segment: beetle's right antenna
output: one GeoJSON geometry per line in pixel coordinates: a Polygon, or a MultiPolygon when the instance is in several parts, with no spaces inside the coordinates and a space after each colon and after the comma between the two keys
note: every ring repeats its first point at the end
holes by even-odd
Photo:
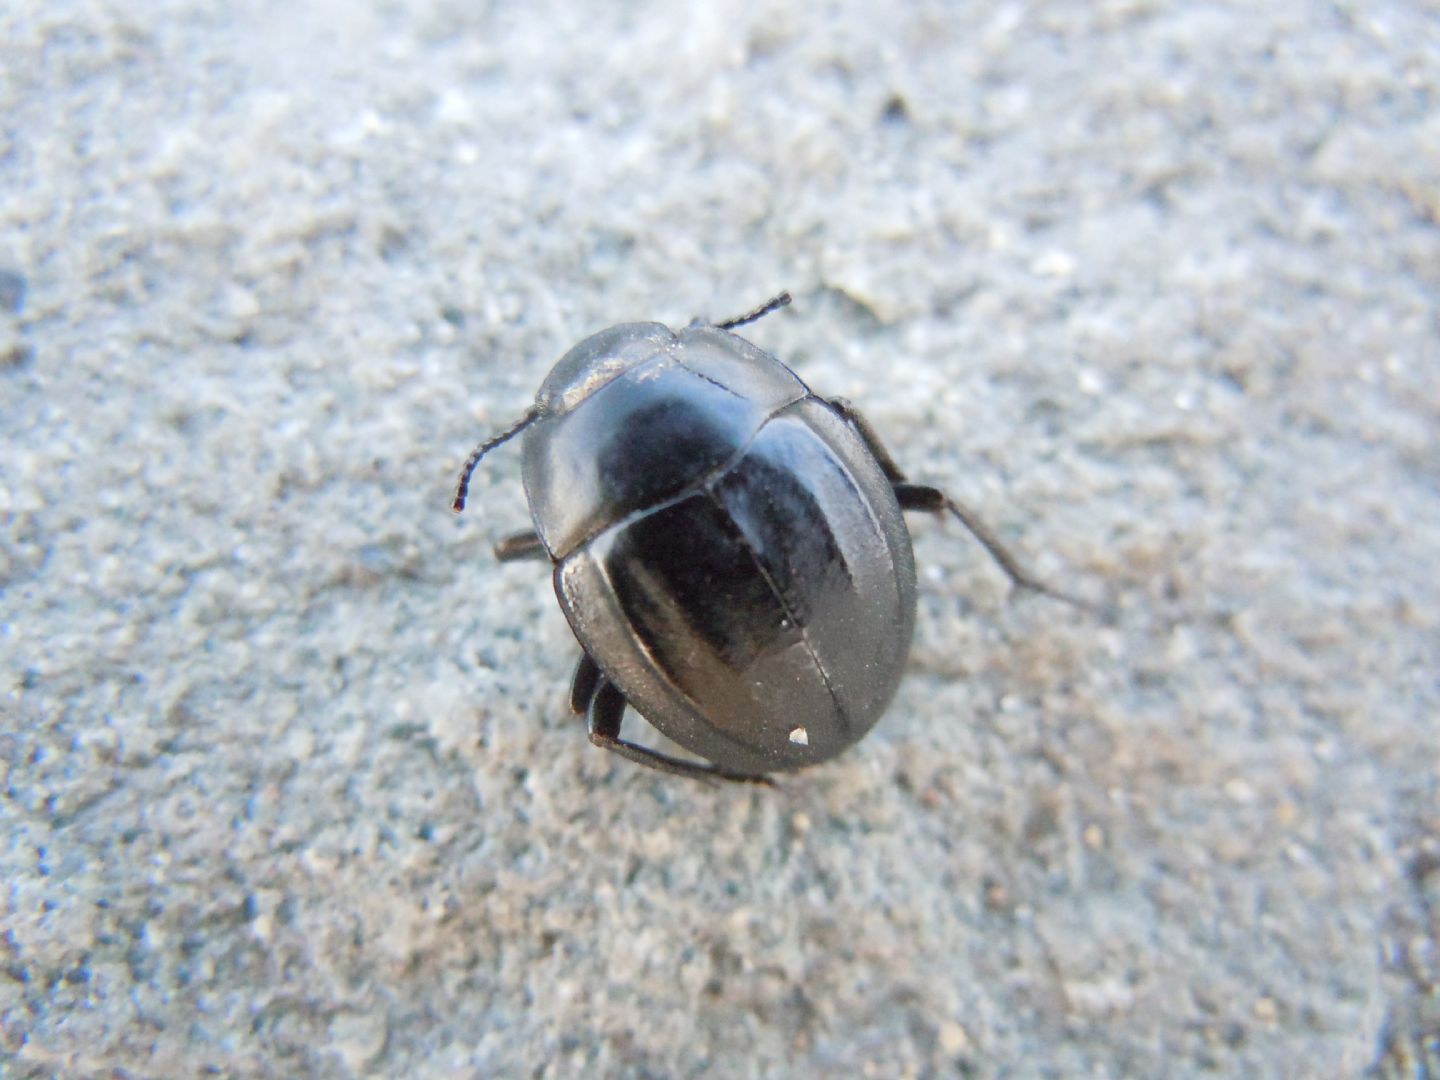
{"type": "Polygon", "coordinates": [[[480,460],[490,451],[512,438],[537,419],[540,413],[533,405],[517,422],[505,431],[478,445],[470,454],[462,468],[451,508],[457,514],[464,511],[471,477],[480,460]]]}
{"type": "Polygon", "coordinates": [[[715,324],[718,329],[730,330],[758,320],[763,317],[792,303],[792,298],[788,291],[783,291],[755,309],[740,317],[715,324]]]}

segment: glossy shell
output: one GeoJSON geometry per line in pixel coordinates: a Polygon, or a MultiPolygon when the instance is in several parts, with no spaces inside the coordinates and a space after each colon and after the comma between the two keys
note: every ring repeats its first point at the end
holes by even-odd
{"type": "Polygon", "coordinates": [[[735,335],[715,327],[693,327],[677,333],[657,323],[616,325],[580,343],[556,365],[536,397],[539,417],[524,433],[524,481],[535,528],[553,559],[556,594],[577,638],[634,708],[674,742],[730,771],[755,774],[802,767],[830,759],[864,736],[889,704],[903,671],[915,619],[915,577],[910,539],[890,484],[857,432],[785,366],[735,335]]]}

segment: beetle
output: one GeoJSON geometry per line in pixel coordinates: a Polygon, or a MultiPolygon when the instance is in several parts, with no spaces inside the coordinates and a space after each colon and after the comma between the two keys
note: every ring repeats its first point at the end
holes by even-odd
{"type": "Polygon", "coordinates": [[[533,404],[514,425],[475,447],[462,468],[451,509],[463,511],[472,474],[487,453],[523,432],[522,474],[534,529],[502,539],[494,549],[498,559],[548,558],[559,603],[582,649],[570,690],[571,710],[586,717],[591,742],[643,765],[686,776],[769,783],[767,774],[827,762],[870,731],[895,694],[909,652],[916,612],[915,567],[904,511],[949,512],[968,528],[1017,587],[1070,600],[1029,574],[970,509],[937,488],[909,482],[869,424],[848,401],[817,396],[788,367],[733,332],[792,302],[784,292],[743,316],[710,325],[697,320],[679,333],[654,322],[624,323],[587,337],[563,356],[542,383],[533,404]],[[684,760],[621,738],[621,722],[627,705],[708,764],[684,760]]]}

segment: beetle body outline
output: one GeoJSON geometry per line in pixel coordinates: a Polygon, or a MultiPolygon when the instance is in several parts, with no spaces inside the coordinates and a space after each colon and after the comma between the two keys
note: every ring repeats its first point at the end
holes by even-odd
{"type": "Polygon", "coordinates": [[[568,350],[547,376],[531,409],[511,428],[476,448],[462,470],[452,509],[463,510],[471,472],[487,452],[523,431],[523,480],[535,530],[507,538],[495,547],[500,560],[541,557],[551,561],[557,598],[583,652],[570,689],[572,710],[587,717],[592,742],[640,763],[674,773],[748,781],[830,760],[864,737],[886,710],[902,677],[915,625],[915,566],[903,510],[950,511],[975,534],[1016,584],[1067,599],[1028,575],[972,512],[937,489],[908,483],[864,418],[846,402],[819,397],[785,364],[731,331],[790,302],[784,293],[747,315],[715,326],[697,322],[678,332],[657,323],[625,323],[595,333],[568,350]],[[619,738],[627,704],[681,746],[712,764],[685,761],[619,738]]]}

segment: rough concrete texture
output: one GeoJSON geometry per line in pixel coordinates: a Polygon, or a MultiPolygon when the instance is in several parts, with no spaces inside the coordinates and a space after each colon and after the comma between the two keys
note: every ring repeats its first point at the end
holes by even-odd
{"type": "Polygon", "coordinates": [[[825,4],[248,3],[21,1],[0,7],[0,1070],[16,1077],[1234,1077],[1435,1076],[1440,1068],[1440,805],[1436,721],[1440,700],[1440,12],[1425,2],[825,4]],[[456,467],[474,441],[516,417],[558,355],[586,333],[621,320],[736,314],[785,286],[798,302],[746,332],[826,393],[859,400],[911,473],[973,502],[1042,575],[1116,606],[1114,622],[1009,589],[954,523],[913,521],[923,597],[910,671],[889,714],[856,751],[768,791],[667,779],[592,748],[563,702],[575,650],[542,565],[496,565],[488,545],[527,521],[513,447],[485,462],[466,517],[446,509],[456,467]]]}

